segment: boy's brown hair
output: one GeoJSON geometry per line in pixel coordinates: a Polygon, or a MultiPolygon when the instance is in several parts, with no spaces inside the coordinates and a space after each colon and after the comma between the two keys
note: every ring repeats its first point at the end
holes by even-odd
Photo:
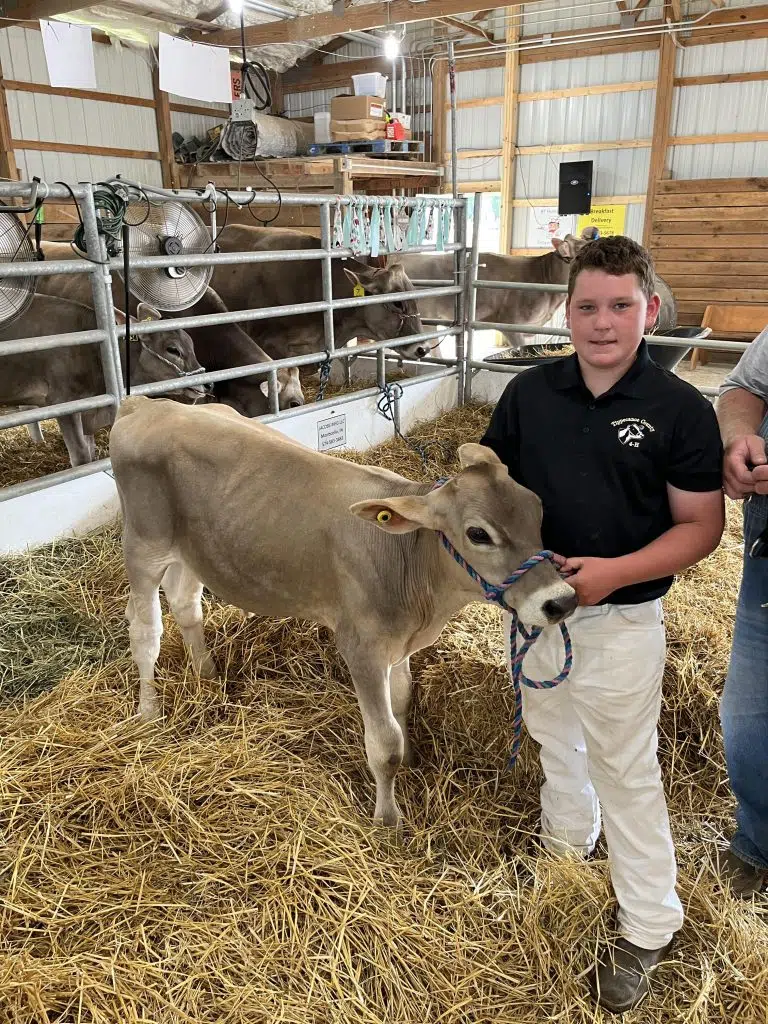
{"type": "Polygon", "coordinates": [[[571,261],[568,284],[568,299],[572,296],[577,276],[584,270],[600,270],[612,276],[621,276],[631,273],[636,274],[641,290],[649,301],[655,291],[655,272],[652,257],[646,249],[629,237],[622,235],[615,235],[596,239],[583,246],[571,261]]]}

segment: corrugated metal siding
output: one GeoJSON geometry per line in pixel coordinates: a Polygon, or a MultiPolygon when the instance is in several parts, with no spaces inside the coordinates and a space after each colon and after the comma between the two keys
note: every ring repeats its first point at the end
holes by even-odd
{"type": "Polygon", "coordinates": [[[768,141],[754,143],[734,143],[685,146],[674,147],[671,151],[670,168],[674,178],[689,179],[764,176],[768,167],[768,141]]]}
{"type": "Polygon", "coordinates": [[[159,162],[154,161],[60,153],[17,150],[15,154],[18,169],[22,180],[30,180],[32,176],[36,175],[47,181],[61,180],[70,183],[81,181],[101,181],[120,173],[126,178],[142,182],[146,184],[162,185],[162,176],[159,162]]]}
{"type": "MultiPolygon", "coordinates": [[[[94,56],[97,86],[99,90],[117,94],[153,98],[151,66],[148,52],[123,46],[119,48],[94,43],[94,56]]],[[[15,80],[49,84],[41,33],[14,26],[0,33],[0,60],[5,78],[15,80]]]]}
{"type": "Polygon", "coordinates": [[[678,73],[687,76],[710,74],[761,71],[768,68],[768,38],[751,40],[720,43],[701,46],[690,46],[683,49],[678,64],[678,73]]]}
{"type": "MultiPolygon", "coordinates": [[[[158,143],[154,109],[94,100],[83,100],[61,95],[49,95],[8,90],[7,102],[11,132],[14,139],[79,144],[157,152],[158,143]]],[[[117,173],[151,183],[161,183],[160,164],[154,161],[64,153],[48,153],[20,148],[15,152],[17,165],[22,178],[38,175],[49,180],[96,181],[117,173]]],[[[151,69],[147,53],[125,47],[112,47],[96,43],[94,47],[97,90],[148,99],[153,97],[151,69]]],[[[15,26],[0,33],[0,58],[5,79],[49,84],[41,33],[15,26]]]]}
{"type": "Polygon", "coordinates": [[[563,160],[593,160],[593,195],[632,195],[645,193],[649,169],[650,148],[638,149],[591,151],[587,147],[582,151],[565,154],[541,154],[519,157],[517,161],[515,193],[519,198],[552,197],[557,195],[559,184],[559,163],[563,160]]]}
{"type": "Polygon", "coordinates": [[[156,151],[158,143],[154,109],[134,107],[99,101],[81,100],[69,97],[17,92],[8,92],[7,102],[12,135],[17,139],[63,142],[152,151],[156,151]]]}
{"type": "Polygon", "coordinates": [[[171,111],[171,124],[173,132],[179,132],[185,139],[194,136],[203,139],[209,129],[227,120],[229,116],[229,110],[215,117],[207,117],[199,115],[171,111]]]}
{"type": "Polygon", "coordinates": [[[468,160],[459,160],[457,175],[458,181],[494,181],[501,178],[501,160],[498,156],[488,158],[476,158],[468,160]]]}
{"type": "Polygon", "coordinates": [[[658,66],[658,51],[642,51],[641,52],[621,53],[536,63],[522,65],[520,75],[520,88],[522,93],[592,85],[651,80],[656,78],[658,66]]]}
{"type": "Polygon", "coordinates": [[[518,120],[518,145],[522,146],[582,142],[587,143],[594,142],[650,138],[653,124],[654,94],[650,91],[571,97],[559,99],[532,101],[520,105],[518,120]]]}
{"type": "Polygon", "coordinates": [[[721,134],[733,132],[765,131],[768,126],[768,80],[754,82],[728,83],[714,85],[688,86],[675,89],[674,94],[671,121],[671,131],[673,135],[721,134]]]}

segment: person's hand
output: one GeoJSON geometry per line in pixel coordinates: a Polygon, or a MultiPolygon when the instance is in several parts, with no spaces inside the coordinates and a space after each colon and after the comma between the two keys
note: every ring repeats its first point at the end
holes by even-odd
{"type": "Polygon", "coordinates": [[[725,451],[724,466],[724,489],[726,494],[733,499],[741,499],[752,493],[768,494],[768,461],[766,457],[765,440],[759,436],[754,434],[739,436],[730,443],[725,451]]]}
{"type": "Polygon", "coordinates": [[[576,591],[579,606],[589,606],[597,604],[615,590],[624,585],[624,581],[618,578],[614,559],[586,556],[565,559],[560,572],[564,573],[568,583],[576,591]]]}

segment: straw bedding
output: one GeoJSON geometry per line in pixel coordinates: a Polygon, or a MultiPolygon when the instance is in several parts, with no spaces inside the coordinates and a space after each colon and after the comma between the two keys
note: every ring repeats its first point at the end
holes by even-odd
{"type": "MultiPolygon", "coordinates": [[[[206,631],[224,682],[198,680],[185,669],[180,635],[168,617],[158,669],[166,716],[161,728],[135,721],[137,692],[122,614],[126,595],[117,528],[4,563],[0,580],[4,708],[0,709],[0,879],[0,1022],[165,1022],[517,1024],[608,1020],[585,999],[584,975],[612,921],[605,849],[587,863],[563,863],[538,854],[534,842],[539,776],[534,745],[525,739],[519,767],[505,774],[512,703],[502,663],[499,614],[489,606],[474,604],[449,625],[435,646],[413,660],[418,692],[411,721],[422,763],[398,776],[398,797],[407,821],[398,836],[372,826],[373,788],[364,759],[361,723],[349,681],[328,634],[311,624],[253,618],[208,598],[206,631]]],[[[624,1018],[631,1024],[662,1022],[765,1024],[768,1002],[768,942],[764,912],[721,893],[709,865],[712,848],[730,829],[731,812],[717,722],[717,701],[726,662],[739,568],[739,530],[734,508],[722,549],[678,583],[666,603],[670,648],[661,731],[661,751],[680,863],[680,887],[687,923],[649,1003],[624,1018]]],[[[397,441],[364,458],[427,479],[455,468],[456,446],[481,434],[489,410],[466,408],[417,431],[434,459],[425,475],[416,456],[397,441]]]]}

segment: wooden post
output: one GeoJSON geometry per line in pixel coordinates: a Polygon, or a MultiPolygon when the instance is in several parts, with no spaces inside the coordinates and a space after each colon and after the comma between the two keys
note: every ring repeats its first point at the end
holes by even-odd
{"type": "Polygon", "coordinates": [[[445,167],[446,109],[447,86],[446,88],[447,68],[446,60],[437,60],[434,66],[432,83],[431,126],[431,149],[432,161],[441,166],[445,167]]]}
{"type": "Polygon", "coordinates": [[[271,83],[271,94],[272,100],[270,108],[270,113],[277,116],[284,115],[285,108],[283,82],[283,75],[280,73],[270,73],[271,83]]]}
{"type": "Polygon", "coordinates": [[[163,186],[167,188],[178,188],[178,175],[174,156],[169,98],[167,93],[161,90],[159,86],[159,70],[156,66],[153,71],[153,86],[155,101],[155,112],[163,186]]]}
{"type": "MultiPolygon", "coordinates": [[[[507,255],[512,247],[513,209],[515,178],[515,160],[520,89],[519,88],[520,67],[518,49],[514,46],[505,53],[502,147],[501,207],[500,226],[499,251],[507,255]]],[[[512,20],[516,9],[508,6],[506,13],[509,20],[506,24],[505,41],[509,44],[516,44],[519,38],[519,22],[512,20]]]]}
{"type": "Polygon", "coordinates": [[[18,181],[19,176],[16,164],[9,119],[2,69],[0,66],[0,177],[18,181]]]}
{"type": "Polygon", "coordinates": [[[660,46],[653,131],[652,138],[643,235],[643,244],[647,247],[650,241],[657,188],[664,175],[670,138],[670,122],[673,96],[676,55],[676,48],[670,34],[662,35],[660,46]]]}

